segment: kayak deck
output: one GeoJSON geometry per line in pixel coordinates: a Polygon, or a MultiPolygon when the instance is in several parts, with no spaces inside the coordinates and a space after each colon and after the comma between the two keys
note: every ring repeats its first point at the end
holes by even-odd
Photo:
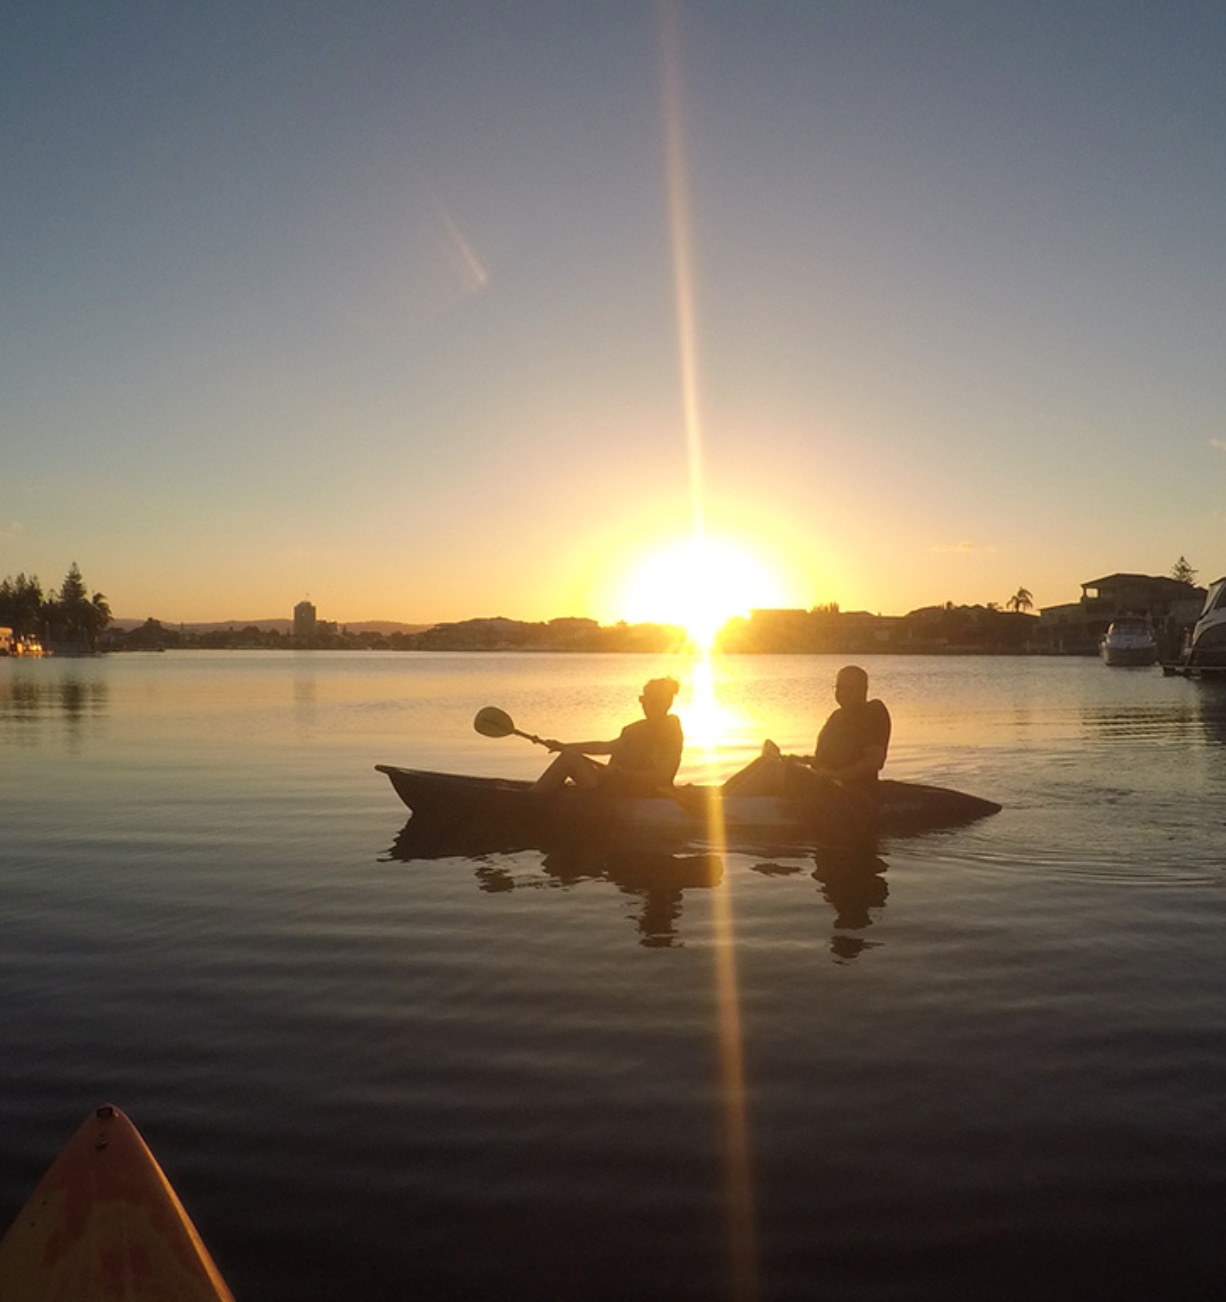
{"type": "Polygon", "coordinates": [[[5,1302],[233,1302],[233,1297],[163,1171],[130,1120],[121,1110],[110,1105],[98,1108],[75,1133],[48,1170],[0,1243],[0,1297],[5,1302]]]}

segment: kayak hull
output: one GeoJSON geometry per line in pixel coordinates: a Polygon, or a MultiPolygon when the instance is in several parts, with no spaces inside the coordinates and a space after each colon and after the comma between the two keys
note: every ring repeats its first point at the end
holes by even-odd
{"type": "Polygon", "coordinates": [[[0,1242],[0,1297],[6,1302],[222,1302],[234,1299],[168,1180],[131,1121],[117,1108],[106,1106],[91,1115],[62,1150],[0,1242]]]}
{"type": "Polygon", "coordinates": [[[997,803],[946,788],[888,780],[881,780],[871,797],[827,783],[803,801],[774,796],[723,796],[719,787],[679,787],[674,798],[614,795],[567,786],[549,793],[535,793],[528,781],[440,773],[378,764],[414,819],[441,828],[497,829],[529,839],[535,834],[607,831],[686,841],[741,839],[863,840],[867,835],[905,833],[963,825],[1001,810],[997,803]]]}

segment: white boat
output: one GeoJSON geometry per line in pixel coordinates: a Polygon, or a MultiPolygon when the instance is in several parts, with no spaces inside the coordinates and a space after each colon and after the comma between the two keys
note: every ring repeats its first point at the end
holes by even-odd
{"type": "Polygon", "coordinates": [[[1135,616],[1125,616],[1114,620],[1099,642],[1100,655],[1108,666],[1146,666],[1156,664],[1158,657],[1158,649],[1152,626],[1147,618],[1135,616]]]}
{"type": "Polygon", "coordinates": [[[1187,667],[1195,669],[1226,669],[1226,576],[1215,581],[1209,586],[1203,607],[1192,632],[1190,644],[1185,654],[1183,663],[1187,667]]]}

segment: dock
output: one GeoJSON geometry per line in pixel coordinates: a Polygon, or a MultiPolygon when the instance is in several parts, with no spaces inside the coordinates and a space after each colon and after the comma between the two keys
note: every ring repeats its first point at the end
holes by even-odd
{"type": "Polygon", "coordinates": [[[1178,662],[1176,663],[1162,663],[1161,668],[1164,676],[1173,676],[1202,681],[1226,681],[1226,666],[1205,666],[1178,662]]]}

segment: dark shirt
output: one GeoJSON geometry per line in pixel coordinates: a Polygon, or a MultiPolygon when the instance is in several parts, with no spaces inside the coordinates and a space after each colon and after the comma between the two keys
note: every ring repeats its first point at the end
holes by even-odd
{"type": "Polygon", "coordinates": [[[680,721],[677,716],[670,714],[660,719],[642,719],[625,727],[614,744],[606,775],[610,783],[619,789],[646,795],[658,787],[671,785],[680,763],[684,742],[680,721]]]}
{"type": "MultiPolygon", "coordinates": [[[[818,735],[815,752],[819,767],[837,770],[845,768],[861,759],[866,749],[876,746],[887,752],[891,733],[891,720],[884,703],[878,699],[872,699],[859,706],[841,706],[832,713],[818,735]]],[[[878,776],[875,771],[871,776],[864,776],[863,781],[875,782],[878,776]]]]}

